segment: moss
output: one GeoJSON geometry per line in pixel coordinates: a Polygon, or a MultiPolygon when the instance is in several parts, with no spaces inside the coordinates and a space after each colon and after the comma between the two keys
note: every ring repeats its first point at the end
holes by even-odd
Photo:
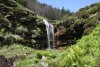
{"type": "Polygon", "coordinates": [[[59,40],[62,40],[64,38],[63,42],[64,41],[66,43],[65,47],[66,46],[70,44],[69,42],[70,40],[71,44],[73,44],[79,39],[83,36],[86,35],[90,34],[92,30],[96,27],[97,23],[98,25],[100,21],[100,13],[99,15],[100,11],[100,8],[99,10],[100,6],[100,3],[96,3],[92,5],[94,7],[88,6],[84,7],[86,8],[79,9],[81,10],[77,12],[73,15],[71,16],[67,16],[63,19],[64,20],[59,23],[61,24],[58,24],[58,28],[61,26],[65,28],[66,31],[65,31],[63,35],[61,35],[59,40]]]}
{"type": "MultiPolygon", "coordinates": [[[[9,44],[10,46],[10,44],[19,43],[23,45],[29,46],[33,47],[34,46],[38,43],[40,43],[36,41],[38,40],[35,40],[36,37],[33,39],[32,35],[35,34],[33,35],[38,35],[42,37],[41,35],[44,34],[44,29],[46,28],[42,29],[40,28],[42,27],[37,26],[41,23],[36,23],[42,21],[43,17],[42,19],[39,18],[42,18],[38,16],[33,12],[24,7],[12,0],[6,0],[6,2],[5,2],[2,0],[0,2],[0,13],[1,11],[0,16],[0,25],[1,23],[0,30],[2,30],[3,28],[4,32],[1,32],[2,36],[1,37],[2,41],[1,42],[0,41],[1,45],[5,45],[9,44]],[[5,37],[3,36],[4,34],[5,36],[5,37]],[[36,30],[38,31],[35,31],[36,30]],[[8,35],[9,34],[11,35],[8,35]]],[[[43,26],[43,23],[42,24],[43,26]]]]}
{"type": "Polygon", "coordinates": [[[82,66],[86,66],[90,67],[94,65],[97,60],[100,56],[100,35],[100,26],[97,26],[100,20],[99,8],[97,8],[97,12],[95,14],[95,10],[91,13],[92,12],[88,10],[91,10],[95,8],[88,9],[90,8],[86,8],[86,10],[79,12],[76,13],[78,14],[69,17],[64,20],[66,21],[62,22],[56,23],[58,27],[61,27],[60,24],[62,25],[62,30],[64,27],[65,33],[64,31],[64,36],[62,36],[62,39],[64,39],[64,41],[75,41],[80,38],[81,38],[80,40],[76,42],[76,44],[64,49],[65,50],[50,50],[46,51],[40,50],[35,50],[32,48],[36,48],[41,49],[41,47],[45,48],[46,34],[45,27],[42,21],[43,18],[37,15],[33,12],[21,6],[15,2],[11,1],[13,0],[9,0],[3,1],[5,0],[0,0],[0,8],[3,8],[1,9],[0,10],[0,31],[0,53],[8,58],[19,56],[25,56],[25,58],[19,59],[18,58],[15,62],[18,67],[25,67],[23,66],[32,67],[38,65],[39,67],[41,60],[41,59],[43,55],[48,59],[44,62],[48,63],[49,66],[60,67],[71,67],[77,66],[81,67],[82,66]],[[90,35],[84,36],[82,37],[83,34],[88,34],[90,35]],[[92,30],[96,27],[96,28],[93,32],[92,30]],[[92,31],[92,33],[90,34],[89,33],[92,31]],[[6,11],[5,12],[5,13],[2,12],[6,11]],[[8,15],[10,16],[7,16],[8,15]],[[92,16],[93,15],[95,16],[92,16]],[[30,47],[27,47],[28,46],[30,47]]]}
{"type": "Polygon", "coordinates": [[[16,44],[14,45],[9,46],[5,46],[0,49],[0,54],[5,55],[7,57],[17,56],[24,55],[25,57],[25,58],[20,60],[20,59],[15,61],[15,64],[20,67],[27,66],[31,67],[36,66],[40,66],[41,58],[44,55],[47,59],[48,60],[44,62],[48,63],[48,65],[54,67],[52,66],[56,67],[54,66],[59,67],[63,67],[61,66],[67,67],[72,66],[70,67],[77,66],[90,66],[90,67],[98,65],[99,61],[98,62],[100,55],[100,48],[99,50],[100,46],[99,44],[100,42],[100,25],[98,25],[92,32],[92,33],[88,35],[81,38],[81,40],[79,40],[76,44],[69,47],[62,51],[58,50],[50,50],[46,51],[42,50],[34,50],[31,48],[16,44]]]}

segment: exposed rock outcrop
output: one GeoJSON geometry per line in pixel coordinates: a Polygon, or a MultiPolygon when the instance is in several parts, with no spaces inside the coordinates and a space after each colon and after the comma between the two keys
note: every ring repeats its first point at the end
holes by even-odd
{"type": "Polygon", "coordinates": [[[42,21],[41,17],[37,16],[36,13],[33,12],[24,7],[12,0],[0,0],[0,44],[1,46],[15,44],[13,43],[22,44],[26,46],[32,47],[38,49],[46,47],[46,29],[44,23],[42,21]]]}
{"type": "MultiPolygon", "coordinates": [[[[1,46],[14,44],[15,43],[20,44],[31,47],[37,49],[43,49],[47,47],[47,43],[46,28],[44,22],[42,22],[43,18],[42,18],[35,13],[31,11],[17,3],[13,0],[0,0],[0,44],[1,46]]],[[[73,44],[84,35],[88,34],[94,29],[96,25],[100,23],[100,3],[95,4],[97,5],[92,5],[92,7],[90,6],[92,8],[88,9],[84,9],[86,8],[80,10],[80,11],[71,16],[67,17],[66,19],[61,22],[57,22],[53,21],[53,23],[55,27],[55,41],[56,47],[62,46],[66,46],[72,44],[73,44]]]]}
{"type": "Polygon", "coordinates": [[[6,58],[2,55],[0,55],[0,67],[12,67],[13,65],[14,59],[9,58],[9,59],[6,58]]]}
{"type": "Polygon", "coordinates": [[[55,34],[57,34],[56,41],[57,39],[57,43],[55,43],[60,45],[58,46],[66,46],[71,45],[76,43],[78,39],[80,39],[82,36],[90,34],[95,27],[99,24],[100,24],[100,3],[96,3],[94,4],[90,5],[92,6],[88,6],[84,8],[80,9],[81,10],[75,13],[75,14],[71,16],[67,16],[65,20],[64,20],[58,24],[57,23],[57,27],[56,28],[60,30],[57,30],[55,34]]]}

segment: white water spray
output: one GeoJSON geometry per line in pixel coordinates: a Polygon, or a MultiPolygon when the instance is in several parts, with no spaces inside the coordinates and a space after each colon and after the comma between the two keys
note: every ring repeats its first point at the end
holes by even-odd
{"type": "Polygon", "coordinates": [[[43,20],[45,23],[47,32],[48,44],[48,48],[46,49],[55,49],[54,38],[54,29],[53,25],[48,22],[47,20],[43,20]]]}

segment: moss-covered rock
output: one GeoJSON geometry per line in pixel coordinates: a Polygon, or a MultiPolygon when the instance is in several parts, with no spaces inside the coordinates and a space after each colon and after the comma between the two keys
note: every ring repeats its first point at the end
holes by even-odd
{"type": "Polygon", "coordinates": [[[42,47],[43,49],[45,44],[46,46],[46,31],[44,23],[42,22],[42,18],[38,16],[37,15],[37,14],[31,11],[24,7],[12,0],[0,0],[0,45],[8,45],[16,43],[23,44],[23,45],[32,47],[40,49],[42,47]]]}
{"type": "Polygon", "coordinates": [[[82,36],[90,34],[92,31],[96,26],[96,25],[100,24],[100,3],[96,3],[94,4],[90,5],[92,6],[86,6],[85,8],[79,9],[81,10],[77,12],[73,15],[71,16],[67,16],[63,17],[66,19],[64,19],[59,23],[57,28],[62,28],[61,31],[65,29],[65,32],[61,35],[59,37],[60,42],[61,40],[62,45],[61,46],[65,45],[64,46],[68,45],[73,44],[77,41],[76,40],[80,39],[82,36]]]}

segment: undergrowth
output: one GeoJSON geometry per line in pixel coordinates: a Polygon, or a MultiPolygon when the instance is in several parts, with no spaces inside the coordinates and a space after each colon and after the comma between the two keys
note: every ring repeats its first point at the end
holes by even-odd
{"type": "Polygon", "coordinates": [[[35,50],[31,48],[24,46],[15,44],[10,46],[8,46],[0,47],[0,53],[1,55],[5,55],[8,59],[9,57],[22,56],[23,54],[24,58],[22,59],[17,59],[15,62],[15,64],[19,67],[30,67],[37,66],[41,67],[42,56],[44,55],[47,59],[45,62],[51,67],[89,67],[96,66],[98,62],[96,61],[100,61],[99,57],[100,59],[100,26],[99,24],[96,28],[91,34],[84,36],[79,40],[78,40],[76,44],[69,47],[63,50],[46,50],[48,51],[42,50],[35,50]]]}

